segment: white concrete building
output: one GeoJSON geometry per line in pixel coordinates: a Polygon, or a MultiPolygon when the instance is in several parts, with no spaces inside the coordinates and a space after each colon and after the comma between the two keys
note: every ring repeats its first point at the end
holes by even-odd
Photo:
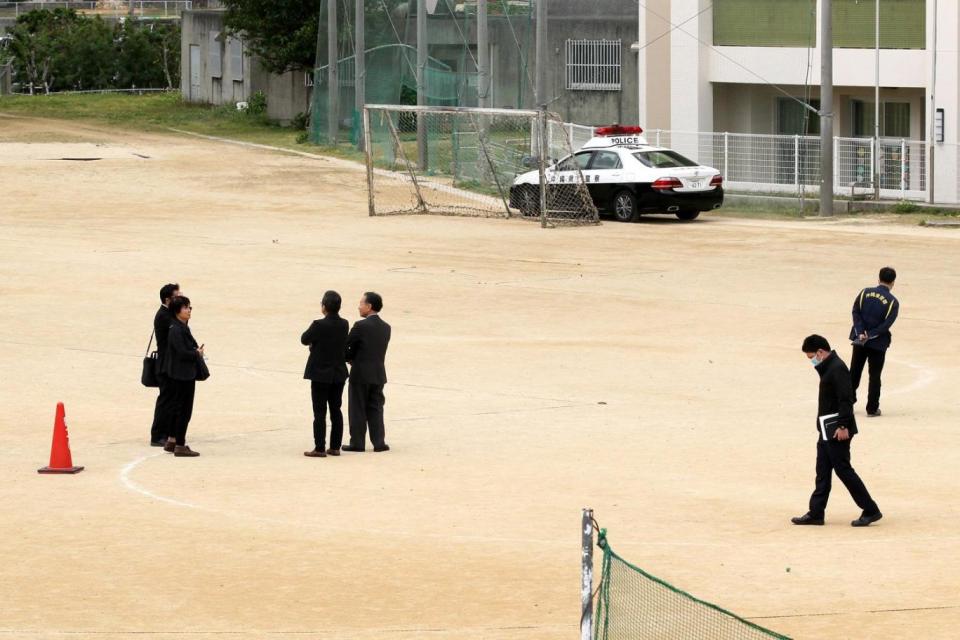
{"type": "MultiPolygon", "coordinates": [[[[819,105],[820,58],[819,23],[821,0],[650,0],[640,5],[638,55],[641,123],[648,129],[667,129],[677,132],[725,132],[751,134],[819,135],[818,117],[805,118],[805,110],[793,97],[819,105]]],[[[957,46],[960,30],[960,3],[948,0],[833,0],[834,58],[834,136],[866,139],[874,136],[875,92],[875,8],[880,1],[880,138],[930,142],[934,109],[942,109],[943,143],[935,143],[935,198],[941,202],[958,202],[957,144],[960,139],[960,53],[957,46]],[[932,55],[934,38],[937,42],[937,56],[932,55]]],[[[927,145],[918,142],[903,146],[905,153],[888,154],[881,162],[902,163],[906,191],[929,188],[927,145]]]]}

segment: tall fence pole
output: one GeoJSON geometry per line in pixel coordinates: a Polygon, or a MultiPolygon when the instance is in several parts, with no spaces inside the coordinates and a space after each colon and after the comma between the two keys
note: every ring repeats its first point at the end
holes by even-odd
{"type": "MultiPolygon", "coordinates": [[[[424,106],[428,104],[427,74],[428,53],[426,5],[425,0],[417,0],[416,28],[417,50],[416,83],[417,87],[417,106],[424,106]]],[[[429,163],[428,152],[427,117],[425,113],[417,112],[417,135],[418,165],[420,169],[426,171],[429,163]]]]}
{"type": "MultiPolygon", "coordinates": [[[[354,11],[355,15],[354,60],[355,118],[360,117],[365,105],[365,80],[366,76],[365,59],[365,19],[364,0],[356,0],[354,11]]],[[[357,141],[358,147],[363,151],[366,147],[365,138],[362,131],[358,132],[357,141]]]]}
{"type": "Polygon", "coordinates": [[[821,80],[821,171],[820,198],[820,216],[833,216],[834,166],[833,146],[835,142],[833,136],[833,43],[832,20],[832,0],[821,0],[820,18],[821,80]]]}
{"type": "Polygon", "coordinates": [[[328,0],[327,27],[327,44],[328,54],[327,58],[328,110],[328,144],[336,145],[339,131],[339,94],[338,61],[337,0],[328,0]]]}
{"type": "Polygon", "coordinates": [[[542,109],[538,111],[536,119],[537,123],[537,129],[539,176],[540,185],[539,196],[540,216],[541,228],[547,228],[547,180],[546,169],[549,164],[550,160],[548,156],[546,112],[542,109]]]}
{"type": "Polygon", "coordinates": [[[581,600],[582,604],[581,627],[581,640],[592,640],[593,630],[593,510],[585,507],[582,511],[582,522],[581,526],[582,542],[581,575],[581,600]]]}

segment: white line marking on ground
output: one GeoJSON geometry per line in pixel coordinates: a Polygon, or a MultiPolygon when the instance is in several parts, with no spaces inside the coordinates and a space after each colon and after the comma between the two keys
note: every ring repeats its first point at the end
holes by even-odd
{"type": "Polygon", "coordinates": [[[163,454],[155,454],[148,456],[143,456],[134,460],[123,467],[120,472],[119,477],[122,483],[129,489],[152,499],[183,507],[195,509],[203,509],[200,506],[159,495],[152,492],[131,480],[129,476],[130,472],[149,458],[156,458],[163,454]]]}

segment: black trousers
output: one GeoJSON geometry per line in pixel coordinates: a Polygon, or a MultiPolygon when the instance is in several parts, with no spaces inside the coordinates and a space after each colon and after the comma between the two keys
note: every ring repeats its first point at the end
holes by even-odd
{"type": "Polygon", "coordinates": [[[151,441],[154,442],[166,440],[169,434],[170,428],[170,419],[172,404],[172,392],[169,384],[170,380],[165,374],[158,374],[159,394],[156,401],[153,422],[151,428],[151,441]]]}
{"type": "Polygon", "coordinates": [[[351,381],[348,389],[349,403],[349,410],[350,446],[361,449],[365,448],[366,433],[369,427],[370,440],[375,448],[381,448],[385,443],[385,430],[383,416],[383,410],[385,402],[383,391],[384,385],[364,384],[351,381]]]}
{"type": "Polygon", "coordinates": [[[169,384],[172,393],[170,420],[171,431],[167,436],[176,438],[176,445],[184,446],[187,429],[192,415],[196,384],[195,380],[185,381],[170,379],[169,384]]]}
{"type": "Polygon", "coordinates": [[[344,386],[344,382],[329,383],[325,382],[311,381],[311,395],[313,411],[313,431],[315,448],[321,451],[325,449],[326,415],[327,408],[329,405],[331,426],[330,439],[330,448],[336,450],[341,449],[343,433],[342,397],[344,386]]]}
{"type": "Polygon", "coordinates": [[[868,364],[869,379],[867,404],[865,408],[868,413],[875,413],[879,408],[879,403],[881,388],[881,374],[885,361],[886,350],[873,349],[863,346],[854,345],[850,366],[852,386],[855,394],[859,386],[865,364],[868,364]]]}
{"type": "Polygon", "coordinates": [[[844,441],[833,440],[825,441],[818,439],[816,465],[816,485],[809,504],[809,513],[815,518],[823,518],[831,489],[833,471],[845,486],[856,504],[862,509],[864,514],[871,515],[878,513],[879,509],[862,481],[850,463],[851,439],[844,441]]]}

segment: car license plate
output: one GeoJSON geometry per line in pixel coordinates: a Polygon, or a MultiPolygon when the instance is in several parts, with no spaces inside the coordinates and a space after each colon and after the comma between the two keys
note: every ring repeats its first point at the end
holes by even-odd
{"type": "Polygon", "coordinates": [[[698,189],[702,188],[703,182],[702,180],[695,181],[691,180],[692,181],[688,181],[688,188],[694,189],[698,189]]]}

